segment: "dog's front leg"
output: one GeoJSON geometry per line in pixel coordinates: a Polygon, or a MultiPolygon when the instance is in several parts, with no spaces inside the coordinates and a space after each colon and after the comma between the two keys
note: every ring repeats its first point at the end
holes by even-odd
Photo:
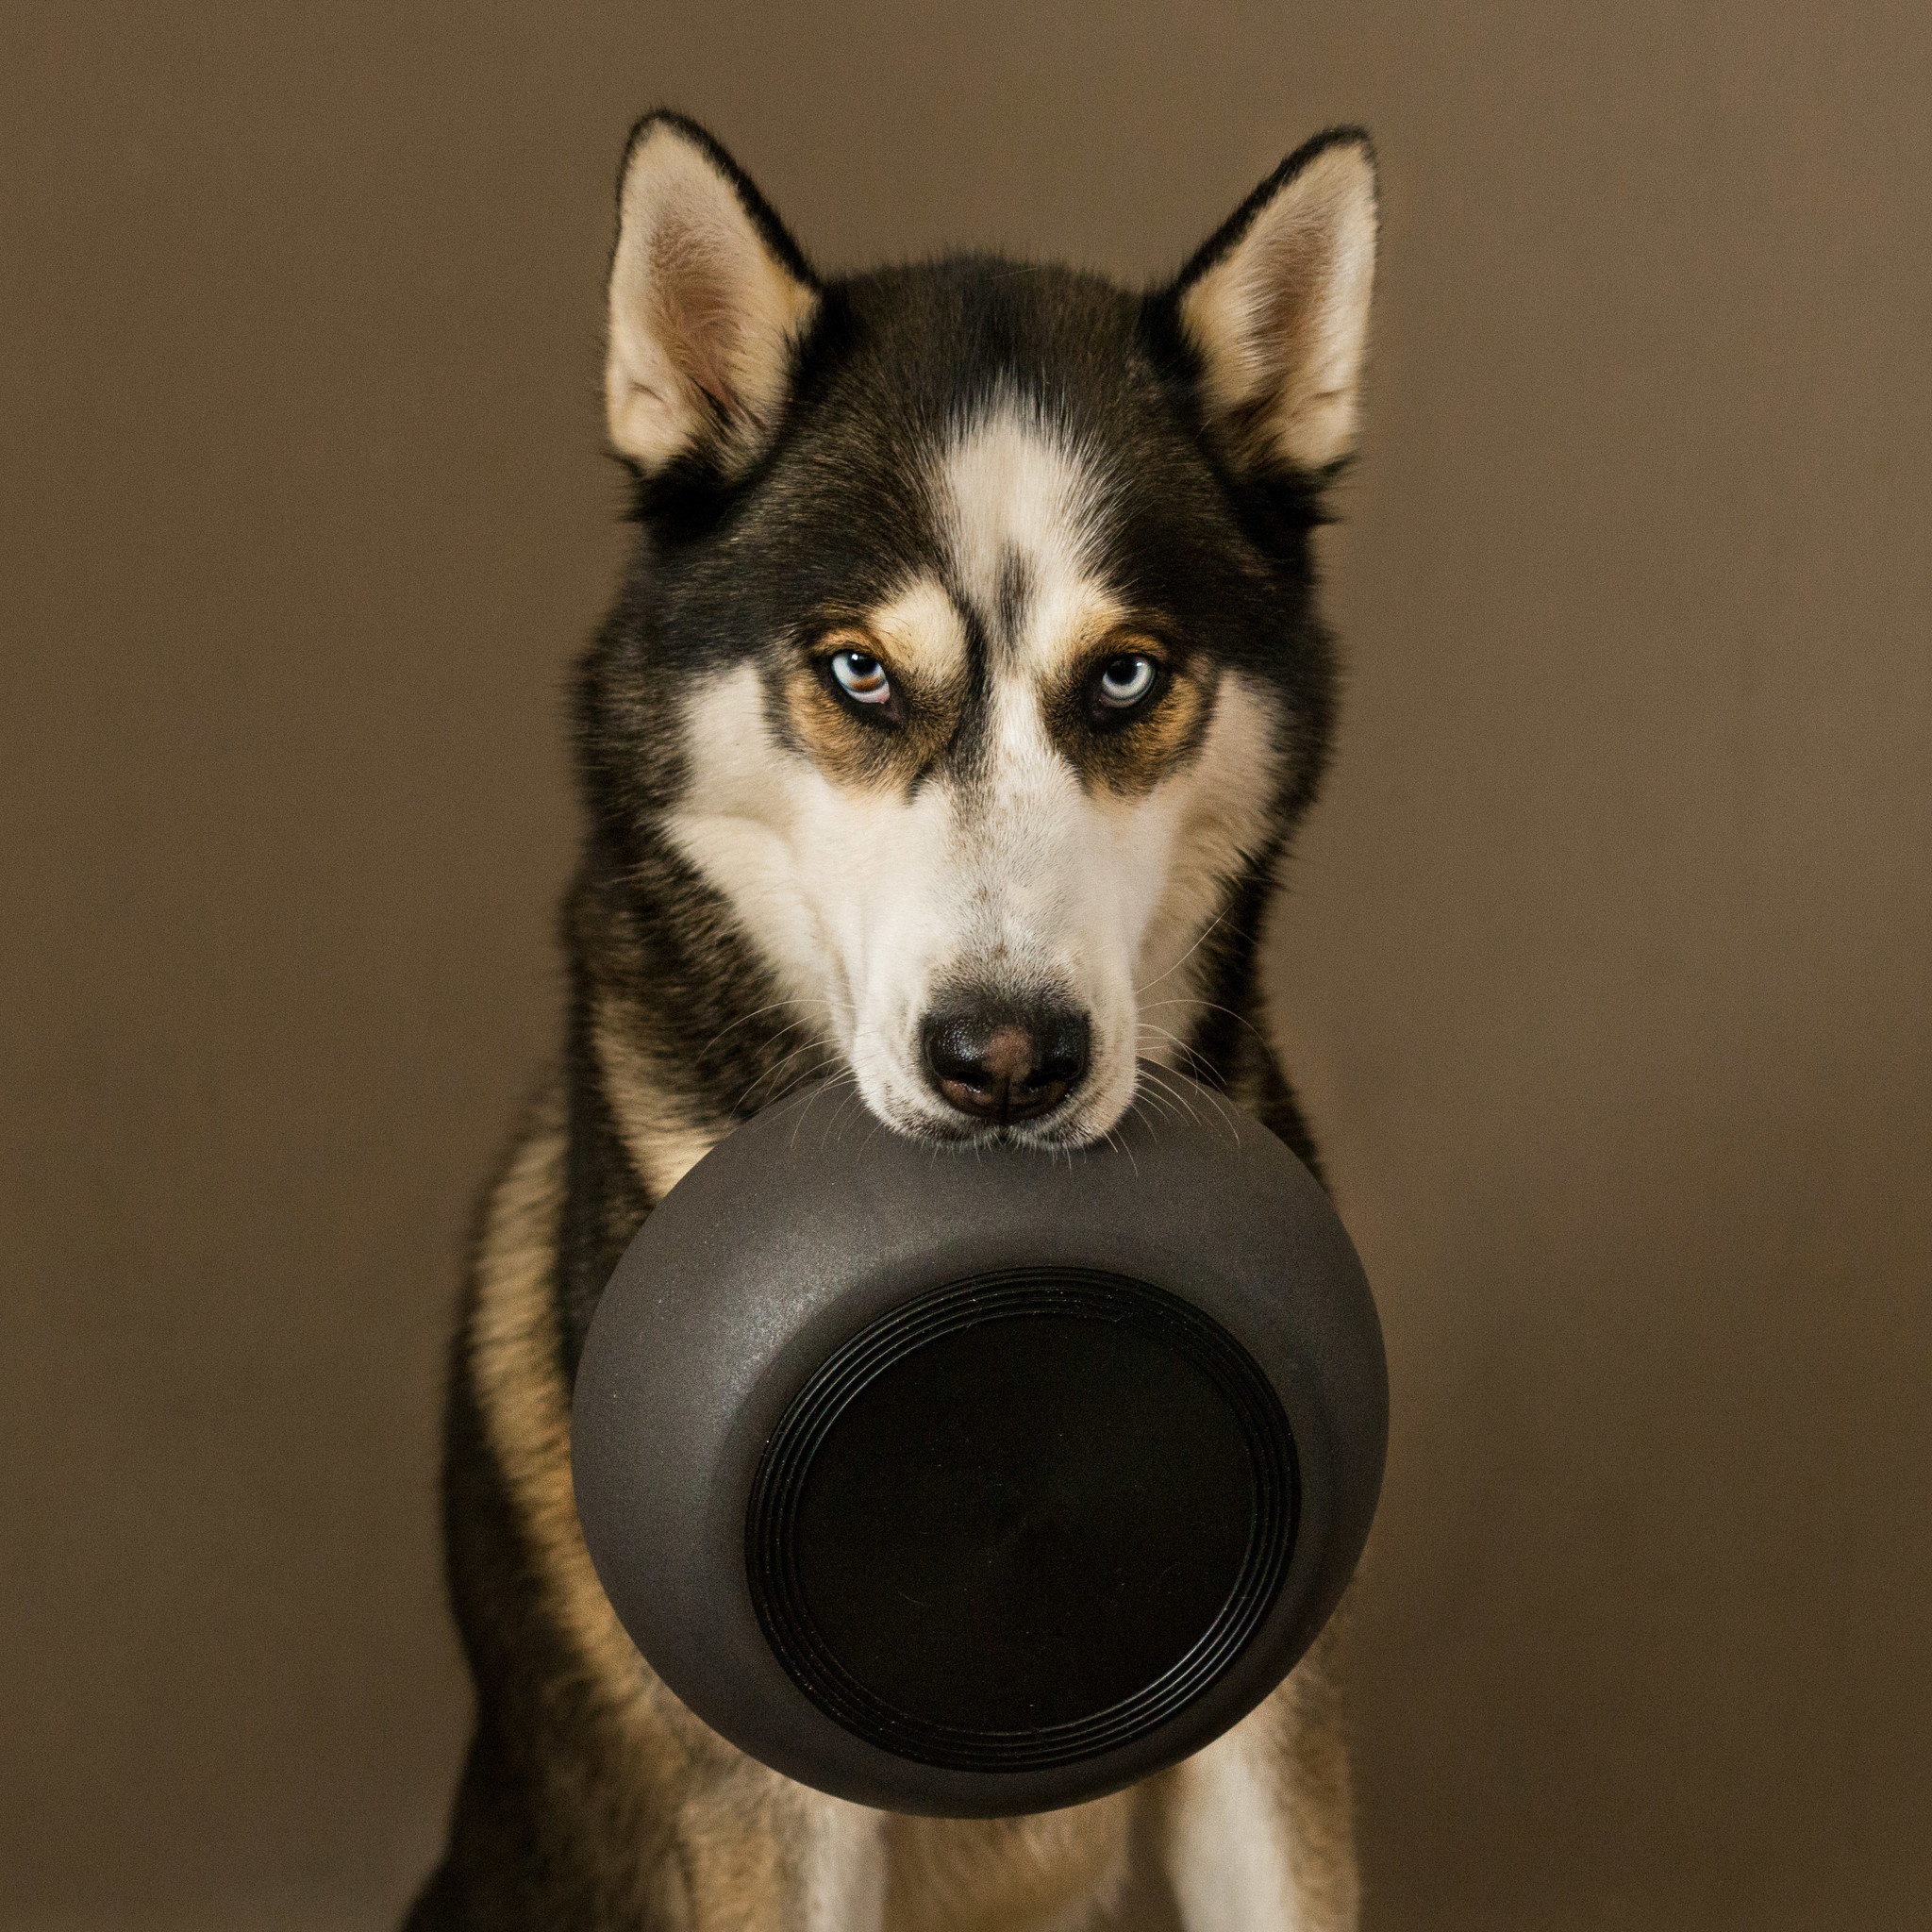
{"type": "Polygon", "coordinates": [[[1157,1794],[1159,1850],[1187,1932],[1355,1932],[1358,1893],[1353,1849],[1346,1762],[1319,1664],[1312,1658],[1242,1724],[1160,1780],[1157,1794]]]}
{"type": "Polygon", "coordinates": [[[666,1874],[665,1920],[679,1932],[882,1932],[886,1866],[883,1814],[815,1792],[744,1759],[731,1775],[688,1797],[678,1809],[673,1857],[666,1874]]]}

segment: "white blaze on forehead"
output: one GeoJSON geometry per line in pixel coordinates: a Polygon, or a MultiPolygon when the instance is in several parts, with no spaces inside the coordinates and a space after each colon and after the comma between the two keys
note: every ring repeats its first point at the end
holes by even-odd
{"type": "Polygon", "coordinates": [[[1095,574],[1108,501],[1107,485],[1095,463],[1035,408],[1010,398],[970,418],[944,449],[934,480],[941,528],[955,583],[991,635],[997,636],[1004,599],[1017,571],[1024,594],[1019,636],[1000,641],[1017,648],[1019,662],[1037,675],[1061,659],[1067,651],[1121,614],[1095,574]]]}

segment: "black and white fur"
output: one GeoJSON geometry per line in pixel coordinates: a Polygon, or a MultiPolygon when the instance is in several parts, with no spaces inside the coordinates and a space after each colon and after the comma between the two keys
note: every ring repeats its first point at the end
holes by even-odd
{"type": "Polygon", "coordinates": [[[710,1734],[658,1684],[619,1628],[588,1564],[569,1492],[569,1393],[589,1321],[613,1264],[650,1208],[723,1133],[808,1076],[903,1134],[1073,1145],[1107,1135],[1137,1089],[1170,1106],[1163,1068],[1211,1078],[1312,1161],[1307,1129],[1264,1038],[1256,949],[1282,854],[1320,776],[1333,712],[1332,648],[1316,614],[1310,543],[1324,484],[1354,446],[1375,241],[1374,161],[1359,130],[1325,133],[1283,162],[1169,286],[1143,297],[1073,272],[974,256],[831,281],[820,277],[730,158],[690,122],[660,113],[639,124],[625,155],[609,290],[608,425],[636,481],[637,546],[611,614],[579,669],[575,706],[588,838],[563,921],[573,979],[567,1045],[487,1201],[453,1366],[444,1480],[450,1583],[477,1691],[477,1722],[443,1860],[412,1910],[411,1927],[883,1932],[883,1927],[1074,1926],[1119,1884],[1136,1819],[1152,1828],[1189,1932],[1325,1932],[1356,1922],[1346,1774],[1319,1650],[1257,1714],[1197,1758],[1136,1791],[1041,1818],[971,1824],[887,1817],[793,1786],[710,1734]]]}

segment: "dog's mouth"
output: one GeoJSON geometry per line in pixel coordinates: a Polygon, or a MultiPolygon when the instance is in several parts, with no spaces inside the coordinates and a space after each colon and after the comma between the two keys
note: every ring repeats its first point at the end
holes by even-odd
{"type": "Polygon", "coordinates": [[[1099,1131],[1086,1132],[1070,1121],[990,1122],[982,1124],[957,1122],[943,1116],[923,1116],[901,1123],[887,1123],[911,1137],[955,1145],[976,1146],[1008,1145],[1063,1150],[1078,1147],[1103,1137],[1099,1131]]]}

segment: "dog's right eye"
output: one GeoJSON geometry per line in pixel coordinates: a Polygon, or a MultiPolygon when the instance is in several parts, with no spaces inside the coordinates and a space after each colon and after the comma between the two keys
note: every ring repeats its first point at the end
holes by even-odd
{"type": "Polygon", "coordinates": [[[829,659],[832,677],[845,694],[858,703],[869,705],[885,705],[891,700],[892,687],[883,666],[877,658],[856,650],[842,650],[829,659]]]}

